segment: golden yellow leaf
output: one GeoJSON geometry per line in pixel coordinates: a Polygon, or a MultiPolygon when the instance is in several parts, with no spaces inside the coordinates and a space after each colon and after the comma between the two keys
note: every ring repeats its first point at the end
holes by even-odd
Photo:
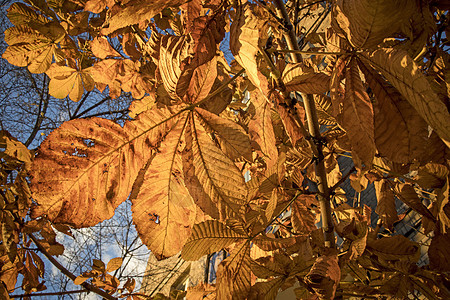
{"type": "Polygon", "coordinates": [[[432,89],[425,76],[410,56],[404,50],[386,49],[380,49],[370,53],[364,53],[362,57],[366,60],[388,80],[405,98],[416,110],[419,114],[436,132],[445,143],[450,147],[450,115],[448,110],[444,103],[439,98],[432,89]]]}
{"type": "MultiPolygon", "coordinates": [[[[188,1],[186,0],[167,0],[163,1],[159,0],[150,2],[145,0],[135,0],[115,9],[111,15],[109,21],[108,26],[103,28],[101,32],[103,35],[107,35],[119,29],[150,19],[167,7],[176,7],[188,1]]],[[[104,3],[108,1],[94,1],[93,0],[85,4],[89,7],[84,9],[93,10],[100,12],[104,7],[104,3]],[[100,2],[100,4],[96,3],[100,2]]]]}
{"type": "Polygon", "coordinates": [[[46,214],[51,221],[70,224],[77,227],[91,226],[101,221],[112,217],[115,208],[128,197],[133,183],[139,171],[150,157],[151,153],[149,149],[154,148],[166,131],[171,122],[165,122],[171,114],[161,109],[141,114],[135,121],[127,122],[124,129],[111,121],[98,118],[73,120],[65,123],[59,128],[51,133],[41,145],[31,171],[32,181],[33,198],[40,204],[37,209],[42,214],[46,214]]]}
{"type": "Polygon", "coordinates": [[[288,64],[284,70],[282,75],[282,79],[286,87],[286,91],[297,91],[308,94],[322,94],[327,92],[330,88],[330,77],[323,73],[316,71],[311,67],[307,67],[302,63],[295,64],[288,64]]]}
{"type": "Polygon", "coordinates": [[[36,22],[42,24],[48,23],[50,20],[46,19],[43,15],[39,14],[32,8],[24,4],[19,2],[15,2],[8,8],[8,12],[7,16],[11,23],[16,26],[25,24],[31,22],[29,21],[36,22]]]}
{"type": "MultiPolygon", "coordinates": [[[[199,66],[192,71],[184,72],[179,81],[188,80],[188,87],[186,93],[187,99],[186,97],[187,102],[191,103],[195,103],[204,99],[208,95],[212,88],[215,80],[217,76],[217,61],[214,57],[213,59],[199,66]]],[[[179,87],[183,85],[182,83],[178,83],[178,88],[181,91],[177,91],[179,96],[183,96],[184,89],[180,89],[179,87]]]]}
{"type": "Polygon", "coordinates": [[[252,160],[252,151],[249,137],[243,128],[238,124],[229,120],[220,117],[210,112],[200,108],[194,109],[198,113],[197,115],[204,123],[205,127],[209,127],[214,131],[224,153],[233,160],[243,157],[250,161],[252,160]]]}
{"type": "Polygon", "coordinates": [[[216,220],[208,220],[193,226],[191,235],[184,245],[181,255],[184,260],[193,261],[197,260],[204,255],[219,251],[231,244],[243,239],[247,239],[247,236],[239,233],[222,223],[216,220]]]}
{"type": "Polygon", "coordinates": [[[185,115],[167,135],[160,146],[158,154],[152,159],[149,167],[144,174],[143,183],[136,198],[132,200],[133,219],[141,239],[158,259],[166,258],[174,255],[180,251],[189,236],[196,217],[196,207],[190,194],[184,184],[184,179],[181,154],[185,145],[182,136],[186,121],[185,115]]]}
{"type": "Polygon", "coordinates": [[[208,135],[201,123],[201,119],[193,113],[190,119],[190,123],[186,131],[186,149],[184,152],[184,163],[183,167],[185,175],[185,183],[197,204],[204,212],[217,219],[224,220],[231,214],[235,214],[238,218],[242,217],[244,205],[246,204],[247,190],[243,176],[232,160],[223,153],[214,143],[208,135]]]}
{"type": "Polygon", "coordinates": [[[116,57],[116,56],[120,57],[120,55],[111,45],[108,41],[106,37],[98,37],[94,39],[93,39],[91,43],[91,50],[94,55],[99,58],[104,59],[109,56],[116,57]]]}
{"type": "Polygon", "coordinates": [[[259,46],[263,47],[268,37],[267,33],[268,29],[264,24],[264,20],[257,17],[253,11],[258,8],[248,2],[244,5],[240,5],[236,13],[236,16],[231,25],[230,34],[230,49],[236,60],[241,66],[245,68],[247,74],[251,82],[264,93],[268,91],[268,79],[263,75],[259,69],[262,63],[261,60],[256,57],[259,52],[259,46]]]}
{"type": "Polygon", "coordinates": [[[296,232],[302,232],[306,233],[316,229],[315,222],[315,213],[308,209],[312,204],[317,205],[317,201],[314,195],[308,195],[304,194],[299,196],[291,205],[292,211],[292,223],[293,227],[296,232]]]}
{"type": "Polygon", "coordinates": [[[111,259],[107,264],[106,268],[106,272],[113,272],[121,267],[123,261],[122,257],[118,257],[111,259]]]}
{"type": "Polygon", "coordinates": [[[254,91],[251,95],[251,100],[255,107],[256,113],[249,123],[249,132],[252,143],[257,145],[251,145],[255,148],[260,150],[266,158],[266,162],[269,167],[276,163],[278,156],[278,152],[276,146],[276,141],[271,115],[271,105],[264,99],[262,94],[258,91],[254,91]]]}
{"type": "Polygon", "coordinates": [[[53,97],[57,98],[62,99],[69,96],[71,100],[76,102],[80,100],[83,94],[85,89],[89,91],[94,88],[94,84],[91,76],[85,71],[78,71],[72,68],[65,66],[60,66],[56,64],[52,64],[50,68],[45,72],[51,78],[49,85],[49,92],[53,97]]]}

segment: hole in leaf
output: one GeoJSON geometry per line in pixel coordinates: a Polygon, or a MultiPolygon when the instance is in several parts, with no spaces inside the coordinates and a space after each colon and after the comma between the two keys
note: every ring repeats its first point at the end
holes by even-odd
{"type": "Polygon", "coordinates": [[[150,221],[155,222],[157,224],[161,223],[160,222],[160,219],[159,215],[158,215],[155,213],[148,213],[149,217],[150,217],[150,221]]]}
{"type": "Polygon", "coordinates": [[[83,139],[83,143],[88,147],[91,147],[95,146],[95,142],[93,140],[89,139],[83,139]]]}

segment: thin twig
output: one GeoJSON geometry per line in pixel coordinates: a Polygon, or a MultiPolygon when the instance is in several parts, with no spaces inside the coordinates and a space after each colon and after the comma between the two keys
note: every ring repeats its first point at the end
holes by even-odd
{"type": "Polygon", "coordinates": [[[10,298],[14,298],[33,297],[52,296],[66,295],[71,294],[86,293],[90,292],[88,290],[84,289],[82,290],[65,291],[59,292],[52,292],[36,293],[32,293],[17,295],[9,295],[10,298]]]}
{"type": "MultiPolygon", "coordinates": [[[[75,280],[77,276],[76,276],[67,269],[56,260],[41,244],[34,235],[30,233],[28,235],[30,238],[39,249],[53,265],[57,268],[65,275],[73,281],[75,280]]],[[[86,282],[85,282],[80,285],[83,287],[87,290],[91,291],[101,296],[106,299],[111,300],[118,300],[117,298],[112,296],[104,291],[86,282]]]]}

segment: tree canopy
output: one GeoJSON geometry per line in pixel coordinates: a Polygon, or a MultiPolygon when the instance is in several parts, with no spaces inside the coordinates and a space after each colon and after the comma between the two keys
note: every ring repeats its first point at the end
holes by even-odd
{"type": "Polygon", "coordinates": [[[13,25],[3,33],[8,46],[2,56],[12,65],[27,68],[30,73],[49,76],[48,95],[76,102],[95,89],[114,99],[127,92],[133,97],[127,120],[115,121],[98,117],[72,118],[51,132],[36,150],[31,150],[3,129],[0,136],[1,178],[0,202],[1,210],[0,293],[6,300],[16,287],[18,275],[22,276],[21,288],[27,293],[44,290],[42,254],[77,284],[106,298],[145,299],[136,288],[133,277],[122,283],[113,274],[122,264],[121,257],[105,262],[94,259],[92,269],[77,275],[70,272],[54,258],[65,250],[56,240],[55,230],[70,235],[71,228],[88,228],[113,217],[116,208],[126,200],[131,201],[132,219],[141,240],[159,260],[179,254],[186,260],[196,260],[205,255],[225,249],[230,255],[218,266],[216,284],[203,283],[172,296],[190,299],[274,299],[279,291],[294,286],[298,299],[399,298],[424,296],[430,299],[449,299],[449,265],[447,253],[450,242],[449,177],[450,117],[448,4],[444,1],[379,0],[295,1],[141,0],[27,0],[11,4],[7,16],[13,25]],[[397,231],[396,224],[409,221],[411,215],[419,217],[419,230],[432,241],[426,247],[397,231]],[[362,199],[356,200],[368,186],[374,186],[377,203],[373,210],[362,199]],[[405,214],[398,213],[401,202],[408,208],[405,214]],[[343,186],[350,181],[351,191],[343,186]],[[33,242],[38,251],[29,248],[33,242]]]}

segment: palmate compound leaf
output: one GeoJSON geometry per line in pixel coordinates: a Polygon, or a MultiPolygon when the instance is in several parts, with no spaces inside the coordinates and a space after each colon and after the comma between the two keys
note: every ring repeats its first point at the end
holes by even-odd
{"type": "Polygon", "coordinates": [[[113,216],[115,208],[127,198],[137,175],[139,171],[150,157],[151,151],[172,125],[173,119],[169,119],[171,114],[166,109],[148,110],[140,115],[134,120],[126,123],[123,128],[109,120],[97,118],[73,120],[66,122],[50,134],[40,147],[31,169],[31,188],[33,192],[33,197],[39,205],[33,212],[33,216],[47,215],[49,219],[56,223],[68,223],[78,228],[92,226],[113,216]]]}
{"type": "Polygon", "coordinates": [[[95,84],[90,74],[86,70],[78,71],[67,66],[60,66],[55,63],[50,66],[46,73],[50,78],[49,89],[49,94],[55,98],[62,99],[69,96],[71,100],[76,102],[80,100],[83,94],[85,89],[89,91],[93,90],[95,84]]]}
{"type": "Polygon", "coordinates": [[[193,226],[191,235],[184,245],[181,255],[184,260],[193,261],[200,259],[204,255],[219,251],[231,244],[247,238],[247,236],[235,231],[223,223],[216,220],[208,220],[193,226]]]}
{"type": "Polygon", "coordinates": [[[204,127],[203,121],[198,112],[194,111],[190,115],[189,123],[186,129],[185,139],[186,141],[186,147],[183,153],[183,167],[185,179],[185,183],[190,193],[193,197],[197,205],[206,213],[212,217],[219,220],[224,220],[231,216],[238,218],[242,218],[244,206],[247,202],[247,187],[242,174],[230,158],[223,153],[221,149],[217,147],[208,135],[204,127]]]}
{"type": "Polygon", "coordinates": [[[415,109],[419,114],[436,132],[448,147],[450,147],[450,115],[446,106],[432,89],[425,76],[414,61],[406,51],[394,49],[380,49],[370,53],[363,53],[362,58],[367,61],[387,79],[405,98],[415,109]]]}
{"type": "Polygon", "coordinates": [[[144,175],[143,181],[136,199],[132,199],[133,220],[141,239],[158,259],[166,258],[174,255],[179,252],[189,236],[196,217],[196,207],[190,194],[184,184],[184,176],[182,168],[182,152],[184,148],[183,132],[187,121],[186,115],[177,121],[175,125],[162,142],[158,152],[152,160],[144,175]]]}
{"type": "MultiPolygon", "coordinates": [[[[19,26],[8,28],[5,32],[5,41],[10,45],[1,56],[11,64],[22,67],[28,66],[29,71],[33,73],[43,73],[50,67],[56,48],[56,44],[64,35],[62,35],[55,37],[42,34],[42,33],[27,26],[19,25],[19,26]]],[[[57,26],[52,23],[52,24],[44,26],[57,26]]]]}

